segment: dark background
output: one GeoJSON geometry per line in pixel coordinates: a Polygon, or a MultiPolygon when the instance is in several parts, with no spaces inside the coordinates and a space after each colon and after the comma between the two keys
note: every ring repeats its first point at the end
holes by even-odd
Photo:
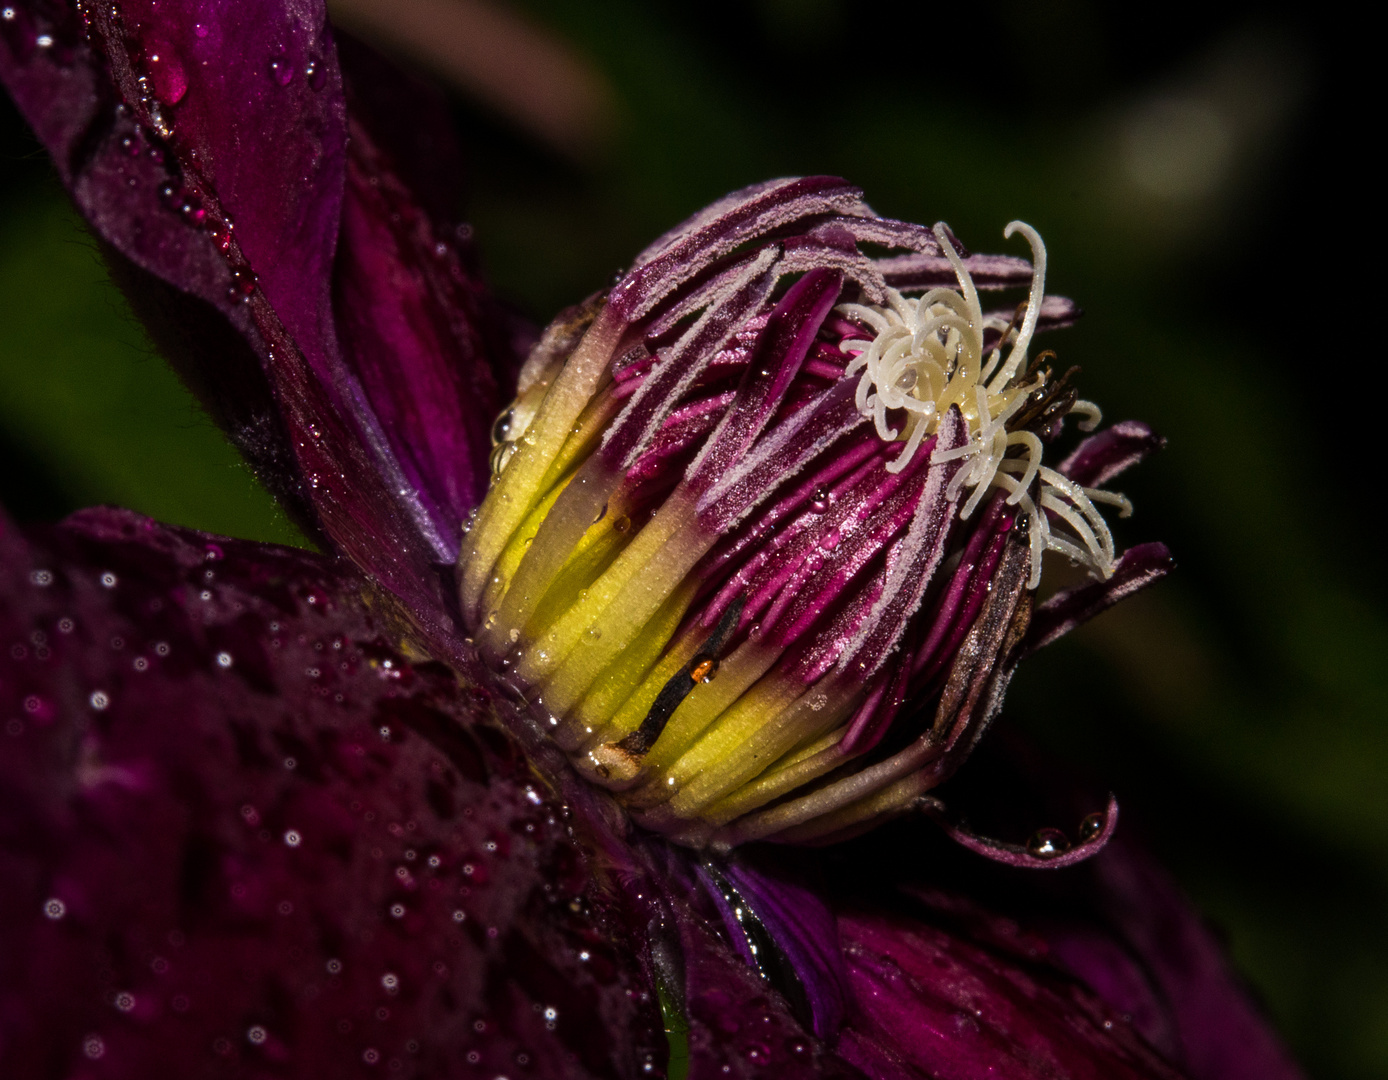
{"type": "MultiPolygon", "coordinates": [[[[1030,662],[1016,681],[1005,714],[1045,747],[1121,795],[1126,827],[1144,832],[1228,940],[1235,960],[1314,1077],[1365,1080],[1388,1075],[1388,634],[1379,514],[1383,404],[1377,259],[1380,225],[1368,193],[1382,122],[1370,113],[1369,33],[1327,5],[1027,3],[873,5],[835,0],[537,0],[496,10],[457,0],[459,8],[501,17],[491,54],[518,59],[482,81],[371,18],[371,0],[340,0],[343,18],[450,83],[472,170],[466,208],[496,285],[539,321],[602,284],[656,233],[727,190],[774,175],[836,171],[861,185],[879,212],[928,223],[944,218],[973,250],[1005,250],[1001,227],[1015,217],[1037,226],[1049,244],[1051,290],[1075,297],[1088,312],[1078,327],[1043,343],[1084,368],[1080,387],[1113,418],[1143,417],[1170,438],[1170,448],[1122,483],[1139,508],[1121,540],[1165,539],[1178,555],[1179,574],[1030,662]],[[596,105],[570,127],[527,101],[526,51],[537,43],[564,51],[596,105]]],[[[253,538],[295,542],[295,533],[155,355],[112,287],[36,145],[6,101],[0,114],[0,499],[21,520],[52,519],[91,502],[120,503],[170,521],[253,538]]]]}

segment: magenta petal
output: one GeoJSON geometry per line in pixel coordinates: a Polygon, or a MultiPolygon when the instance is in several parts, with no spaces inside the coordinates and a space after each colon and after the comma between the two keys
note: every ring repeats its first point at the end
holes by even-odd
{"type": "Polygon", "coordinates": [[[1064,1077],[1068,1080],[1176,1080],[1180,1076],[1095,995],[1045,962],[1045,943],[1017,931],[1015,923],[974,910],[968,913],[984,933],[977,935],[943,928],[927,918],[912,919],[867,913],[844,913],[838,920],[858,1011],[840,1038],[839,1053],[874,1077],[967,1080],[1000,1077],[1018,1080],[1064,1077]]]}
{"type": "Polygon", "coordinates": [[[490,712],[486,696],[435,664],[412,665],[389,646],[361,597],[362,580],[341,561],[165,528],[127,512],[89,511],[25,547],[13,531],[0,535],[0,629],[6,645],[0,673],[0,714],[7,718],[0,782],[0,1074],[11,1077],[100,1075],[138,1080],[208,1068],[255,1076],[349,1076],[370,1065],[391,1076],[633,1076],[664,1063],[666,1042],[642,961],[646,921],[593,870],[584,820],[569,818],[502,729],[478,717],[490,712]]]}
{"type": "Polygon", "coordinates": [[[1148,425],[1139,421],[1122,421],[1084,440],[1059,466],[1059,471],[1084,486],[1093,487],[1102,486],[1130,467],[1165,445],[1165,439],[1154,433],[1148,425]]]}
{"type": "Polygon", "coordinates": [[[498,386],[487,357],[505,340],[490,298],[394,172],[393,162],[365,128],[353,120],[345,201],[334,285],[334,298],[342,347],[401,469],[419,496],[442,548],[440,561],[453,562],[468,511],[481,501],[489,477],[490,427],[500,406],[498,386]],[[492,341],[483,335],[483,327],[493,330],[492,341]]]}
{"type": "Polygon", "coordinates": [[[1163,1022],[1153,1014],[1151,986],[1170,1014],[1165,1022],[1191,1076],[1200,1080],[1302,1080],[1302,1073],[1253,1006],[1229,966],[1222,949],[1174,883],[1149,855],[1132,845],[1119,841],[1092,863],[1090,892],[1098,918],[1092,923],[1059,923],[1045,932],[1057,957],[1115,1004],[1154,1027],[1163,1022]]]}
{"type": "Polygon", "coordinates": [[[1113,577],[1058,592],[1036,608],[1022,644],[1023,656],[1056,640],[1076,627],[1088,621],[1118,602],[1163,578],[1174,568],[1175,562],[1168,548],[1160,542],[1151,542],[1130,547],[1116,562],[1113,577]]]}
{"type": "Polygon", "coordinates": [[[849,1004],[847,976],[835,919],[819,895],[789,875],[777,872],[774,868],[744,858],[726,867],[727,878],[751,907],[786,960],[805,997],[816,1035],[833,1042],[845,1018],[849,1004]]]}

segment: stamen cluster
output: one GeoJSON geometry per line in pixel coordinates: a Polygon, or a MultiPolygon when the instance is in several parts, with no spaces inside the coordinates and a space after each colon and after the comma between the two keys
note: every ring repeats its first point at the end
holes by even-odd
{"type": "Polygon", "coordinates": [[[690,845],[728,846],[754,839],[826,843],[911,806],[957,767],[992,716],[1024,644],[1043,550],[1060,549],[1104,577],[1114,569],[1114,542],[1093,506],[1094,493],[1040,462],[1068,412],[1098,413],[1026,353],[1034,332],[1074,316],[1069,301],[1044,298],[1044,247],[1025,225],[1037,261],[962,254],[951,234],[878,217],[842,180],[819,177],[774,182],[731,195],[655,243],[613,289],[557,320],[527,363],[517,401],[498,424],[494,485],[465,538],[460,562],[461,606],[482,656],[520,693],[581,771],[616,792],[639,822],[690,845]],[[1027,302],[1012,319],[982,311],[979,290],[1030,286],[1027,302]],[[873,258],[863,245],[907,252],[873,258]]]}

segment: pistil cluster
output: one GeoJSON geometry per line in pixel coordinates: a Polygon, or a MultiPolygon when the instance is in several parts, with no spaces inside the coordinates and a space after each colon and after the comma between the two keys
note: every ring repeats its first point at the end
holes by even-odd
{"type": "Polygon", "coordinates": [[[493,487],[466,535],[460,560],[461,606],[483,658],[509,681],[585,775],[616,792],[638,822],[690,845],[724,847],[755,839],[817,844],[844,837],[911,806],[958,767],[994,713],[1024,643],[1044,550],[1061,550],[1102,578],[1112,573],[1117,553],[1093,501],[1122,499],[1085,488],[1040,460],[1072,411],[1096,422],[1098,412],[1028,349],[1035,331],[1073,317],[1071,304],[1044,297],[1044,249],[1033,229],[1014,223],[1032,244],[1035,260],[965,255],[943,225],[931,230],[878,217],[844,181],[822,177],[772,182],[731,195],[656,242],[614,288],[557,320],[530,358],[516,403],[498,424],[493,487]],[[1027,301],[1009,313],[984,313],[979,290],[1028,287],[1027,301]]]}

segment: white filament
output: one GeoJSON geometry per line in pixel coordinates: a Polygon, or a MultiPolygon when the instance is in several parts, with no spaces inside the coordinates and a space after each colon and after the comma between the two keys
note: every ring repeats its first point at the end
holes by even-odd
{"type": "MultiPolygon", "coordinates": [[[[1117,505],[1125,518],[1132,506],[1122,495],[1083,487],[1041,464],[1043,446],[1031,431],[1007,431],[1007,423],[1046,380],[1043,372],[1027,383],[1018,383],[1044,300],[1046,250],[1040,235],[1027,224],[1015,220],[1003,231],[1006,238],[1020,232],[1032,247],[1033,277],[1021,325],[1014,329],[998,319],[985,319],[974,282],[941,222],[933,230],[958,279],[958,289],[933,288],[914,300],[889,287],[886,306],[852,303],[839,305],[836,312],[874,332],[872,340],[844,340],[841,349],[858,352],[845,369],[845,378],[860,374],[854,398],[859,412],[871,418],[880,439],[905,442],[902,453],[885,467],[894,474],[905,467],[951,405],[958,407],[966,422],[970,441],[955,450],[934,452],[932,462],[965,459],[946,492],[954,500],[970,489],[959,516],[968,520],[990,489],[1006,489],[1008,502],[1030,519],[1031,589],[1039,585],[1042,553],[1047,550],[1059,551],[1103,579],[1112,575],[1116,556],[1112,535],[1094,503],[1117,505]],[[1004,335],[986,359],[983,354],[983,330],[1000,330],[1004,335]],[[1068,527],[1065,536],[1052,531],[1053,518],[1068,527]]],[[[1080,399],[1069,410],[1083,417],[1079,429],[1091,432],[1102,418],[1098,406],[1080,399]]]]}

